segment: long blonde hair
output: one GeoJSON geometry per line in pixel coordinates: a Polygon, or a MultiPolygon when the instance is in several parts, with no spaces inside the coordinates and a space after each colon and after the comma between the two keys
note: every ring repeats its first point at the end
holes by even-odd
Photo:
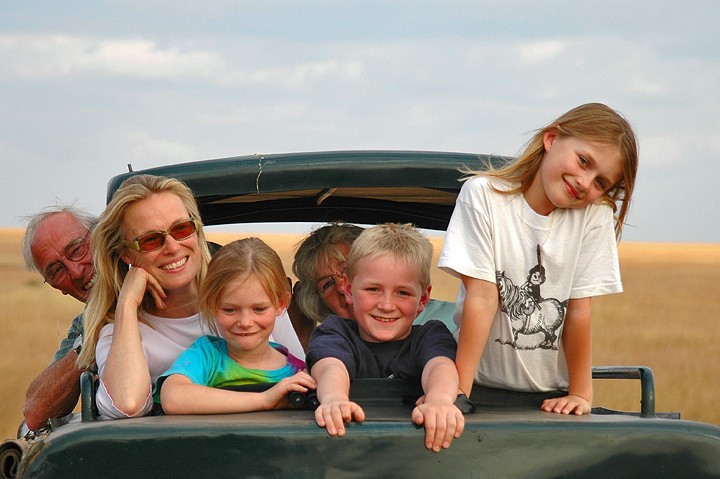
{"type": "MultiPolygon", "coordinates": [[[[187,185],[176,179],[150,175],[137,175],[129,178],[122,183],[105,209],[92,233],[91,244],[94,262],[97,274],[84,315],[83,347],[77,362],[79,367],[90,368],[95,361],[95,350],[102,327],[113,321],[119,293],[129,269],[127,264],[120,258],[124,248],[123,242],[122,223],[128,208],[135,203],[159,193],[169,192],[180,198],[191,217],[200,221],[199,209],[193,194],[187,185]]],[[[201,258],[197,281],[202,281],[206,273],[210,255],[203,231],[200,227],[197,233],[199,250],[201,258]]],[[[146,302],[153,299],[146,298],[146,302]]]]}
{"type": "Polygon", "coordinates": [[[498,191],[505,194],[516,194],[525,192],[530,186],[543,160],[545,152],[543,140],[545,133],[549,131],[555,132],[560,137],[574,137],[586,141],[617,148],[623,160],[623,173],[619,181],[610,187],[597,202],[611,205],[614,212],[616,238],[620,238],[629,209],[638,167],[638,144],[632,128],[626,119],[616,111],[601,103],[588,103],[572,109],[535,133],[516,160],[496,169],[489,165],[487,171],[467,171],[473,175],[482,175],[512,182],[519,185],[513,189],[498,191]]]}
{"type": "Polygon", "coordinates": [[[290,300],[290,285],[281,260],[278,254],[269,246],[258,238],[252,237],[234,241],[222,247],[214,256],[208,267],[207,274],[200,285],[198,297],[199,311],[203,320],[214,334],[219,333],[215,319],[217,307],[221,300],[223,290],[230,282],[237,278],[251,276],[257,278],[275,308],[286,307],[290,300]]]}

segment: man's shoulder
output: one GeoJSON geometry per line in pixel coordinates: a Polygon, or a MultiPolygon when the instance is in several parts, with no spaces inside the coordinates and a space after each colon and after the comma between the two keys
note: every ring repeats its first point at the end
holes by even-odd
{"type": "Polygon", "coordinates": [[[72,331],[76,331],[80,333],[78,334],[81,334],[83,330],[84,319],[85,307],[72,321],[70,329],[72,331]]]}

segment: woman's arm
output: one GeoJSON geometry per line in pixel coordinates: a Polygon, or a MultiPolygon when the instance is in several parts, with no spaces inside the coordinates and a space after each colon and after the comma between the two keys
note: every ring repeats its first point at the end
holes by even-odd
{"type": "Polygon", "coordinates": [[[498,308],[498,292],[496,284],[486,281],[461,275],[462,282],[466,290],[466,294],[463,306],[456,360],[456,365],[459,378],[459,388],[469,399],[476,371],[483,353],[489,334],[490,329],[498,308]]]}
{"type": "Polygon", "coordinates": [[[98,367],[101,381],[116,410],[129,417],[137,415],[146,407],[152,385],[147,361],[142,348],[142,340],[139,326],[138,309],[147,290],[159,299],[155,299],[157,304],[164,295],[158,283],[151,275],[141,268],[134,267],[130,269],[125,279],[119,295],[114,319],[111,345],[103,365],[101,355],[97,354],[98,367]]]}

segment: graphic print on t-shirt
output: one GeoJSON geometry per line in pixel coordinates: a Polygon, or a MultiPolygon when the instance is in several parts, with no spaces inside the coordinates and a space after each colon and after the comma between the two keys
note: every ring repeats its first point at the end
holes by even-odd
{"type": "MultiPolygon", "coordinates": [[[[511,279],[506,276],[504,271],[496,271],[496,279],[501,301],[501,310],[509,316],[513,338],[496,338],[495,341],[504,345],[508,345],[517,350],[551,349],[558,350],[558,336],[557,331],[563,322],[566,310],[567,300],[562,302],[554,298],[543,298],[539,287],[546,281],[545,270],[539,260],[538,264],[529,270],[527,280],[519,287],[515,285],[511,279]],[[519,343],[518,339],[520,335],[524,336],[519,343]]],[[[538,260],[540,256],[538,251],[538,260]]]]}

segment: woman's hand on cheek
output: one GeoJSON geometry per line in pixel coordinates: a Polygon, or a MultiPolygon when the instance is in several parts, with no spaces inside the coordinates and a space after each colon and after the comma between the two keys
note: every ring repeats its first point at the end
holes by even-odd
{"type": "Polygon", "coordinates": [[[157,280],[144,269],[139,267],[131,267],[124,280],[118,299],[118,304],[122,303],[136,308],[140,307],[146,292],[152,296],[156,306],[159,310],[165,307],[164,300],[167,296],[157,280]]]}

